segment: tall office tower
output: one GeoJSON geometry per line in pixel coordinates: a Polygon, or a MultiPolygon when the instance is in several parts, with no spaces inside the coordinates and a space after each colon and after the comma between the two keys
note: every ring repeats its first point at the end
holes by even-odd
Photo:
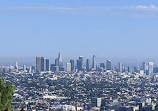
{"type": "Polygon", "coordinates": [[[112,69],[111,62],[110,60],[107,60],[106,64],[106,68],[107,70],[111,70],[112,69]]]}
{"type": "Polygon", "coordinates": [[[158,67],[154,67],[153,72],[154,73],[158,73],[158,67]]]}
{"type": "Polygon", "coordinates": [[[36,57],[36,72],[40,73],[42,71],[46,71],[46,58],[42,57],[36,57]]]}
{"type": "Polygon", "coordinates": [[[26,72],[27,72],[26,69],[26,65],[23,65],[23,71],[26,72]]]}
{"type": "Polygon", "coordinates": [[[46,58],[44,58],[44,70],[42,71],[46,71],[46,58]]]}
{"type": "Polygon", "coordinates": [[[142,71],[143,69],[145,74],[147,70],[147,65],[144,61],[142,64],[142,71]]]}
{"type": "Polygon", "coordinates": [[[59,61],[57,57],[55,60],[55,65],[58,66],[59,66],[59,61]]]}
{"type": "Polygon", "coordinates": [[[29,70],[29,74],[33,73],[32,72],[32,67],[30,67],[29,70]]]}
{"type": "Polygon", "coordinates": [[[80,64],[78,59],[76,63],[77,68],[78,72],[80,68],[80,64]]]}
{"type": "Polygon", "coordinates": [[[36,72],[39,73],[41,72],[41,57],[36,57],[36,72]]]}
{"type": "Polygon", "coordinates": [[[60,64],[58,64],[60,68],[62,65],[62,57],[61,53],[59,53],[58,58],[58,62],[60,64]]]}
{"type": "Polygon", "coordinates": [[[16,60],[15,68],[18,69],[18,62],[16,60]]]}
{"type": "Polygon", "coordinates": [[[46,71],[49,71],[49,59],[46,59],[46,71]]]}
{"type": "Polygon", "coordinates": [[[128,66],[128,73],[131,73],[132,72],[130,66],[128,66]]]}
{"type": "Polygon", "coordinates": [[[90,60],[88,58],[86,61],[86,71],[89,72],[90,72],[90,60]]]}
{"type": "Polygon", "coordinates": [[[43,65],[41,69],[44,69],[41,71],[49,71],[49,59],[44,58],[41,59],[42,60],[41,64],[42,62],[43,65]],[[43,60],[43,59],[44,59],[44,63],[43,60]]]}
{"type": "Polygon", "coordinates": [[[81,71],[83,68],[83,56],[80,56],[78,61],[77,59],[77,65],[78,71],[81,71]]]}
{"type": "Polygon", "coordinates": [[[71,72],[71,63],[67,63],[66,66],[67,72],[71,72]]]}
{"type": "Polygon", "coordinates": [[[60,68],[59,66],[59,71],[65,71],[64,67],[62,65],[60,68]]]}
{"type": "Polygon", "coordinates": [[[122,72],[125,72],[125,67],[126,66],[122,65],[122,72]]]}
{"type": "Polygon", "coordinates": [[[15,69],[17,73],[18,71],[18,62],[16,60],[15,69]]]}
{"type": "Polygon", "coordinates": [[[134,67],[134,72],[139,73],[140,72],[140,68],[137,66],[134,67]]]}
{"type": "Polygon", "coordinates": [[[92,60],[92,69],[95,70],[96,70],[96,64],[97,66],[96,62],[96,58],[95,55],[93,55],[92,60]]]}
{"type": "Polygon", "coordinates": [[[118,72],[121,72],[122,74],[122,65],[119,61],[118,68],[118,72]]]}
{"type": "Polygon", "coordinates": [[[148,65],[148,74],[151,75],[153,74],[153,66],[154,68],[153,64],[154,66],[153,62],[149,62],[148,65]]]}
{"type": "Polygon", "coordinates": [[[56,64],[51,64],[51,71],[55,72],[59,72],[59,66],[54,65],[56,64]]]}
{"type": "Polygon", "coordinates": [[[104,63],[100,63],[100,71],[103,72],[104,72],[105,68],[105,64],[104,63]]]}
{"type": "Polygon", "coordinates": [[[45,71],[45,58],[43,57],[41,57],[41,71],[45,71]]]}
{"type": "Polygon", "coordinates": [[[83,68],[83,56],[80,56],[79,58],[80,66],[80,70],[84,69],[83,68]]]}
{"type": "Polygon", "coordinates": [[[100,63],[100,68],[106,69],[105,68],[105,64],[104,63],[100,63]]]}
{"type": "Polygon", "coordinates": [[[34,66],[31,67],[32,73],[35,73],[36,71],[36,67],[34,66]]]}
{"type": "Polygon", "coordinates": [[[74,71],[75,65],[74,60],[70,60],[71,66],[71,71],[74,71]]]}
{"type": "Polygon", "coordinates": [[[50,66],[50,70],[54,72],[54,68],[56,65],[55,64],[51,64],[50,66]]]}

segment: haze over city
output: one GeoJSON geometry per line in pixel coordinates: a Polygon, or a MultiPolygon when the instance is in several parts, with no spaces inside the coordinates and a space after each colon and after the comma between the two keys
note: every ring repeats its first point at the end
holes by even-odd
{"type": "Polygon", "coordinates": [[[157,62],[158,53],[155,48],[158,47],[157,40],[158,16],[158,3],[154,0],[149,1],[145,0],[137,1],[139,0],[119,0],[114,2],[107,0],[85,0],[76,1],[70,0],[66,1],[62,0],[44,0],[46,1],[41,0],[35,1],[29,0],[25,1],[23,0],[19,2],[18,0],[10,1],[6,0],[0,2],[0,23],[2,27],[0,27],[1,32],[0,35],[1,39],[0,50],[1,50],[0,61],[13,62],[19,59],[24,62],[29,61],[33,63],[34,57],[39,56],[44,56],[54,58],[58,52],[62,52],[64,58],[76,58],[80,55],[89,58],[94,54],[100,59],[104,58],[107,59],[114,59],[114,61],[119,59],[123,61],[128,61],[130,62],[139,60],[140,62],[144,60],[149,61],[153,61],[157,62]]]}
{"type": "Polygon", "coordinates": [[[0,2],[0,111],[158,111],[158,53],[157,49],[158,45],[157,40],[158,42],[158,0],[2,0],[0,2]]]}

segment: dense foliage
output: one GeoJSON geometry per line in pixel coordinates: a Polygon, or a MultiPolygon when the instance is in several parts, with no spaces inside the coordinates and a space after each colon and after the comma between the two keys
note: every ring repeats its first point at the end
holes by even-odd
{"type": "Polygon", "coordinates": [[[11,103],[13,99],[14,86],[12,84],[8,83],[5,83],[0,77],[0,111],[9,110],[11,110],[11,103]]]}

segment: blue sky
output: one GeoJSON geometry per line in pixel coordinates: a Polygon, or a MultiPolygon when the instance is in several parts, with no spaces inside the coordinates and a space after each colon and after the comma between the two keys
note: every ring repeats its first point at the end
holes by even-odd
{"type": "Polygon", "coordinates": [[[157,31],[158,27],[158,4],[157,0],[13,0],[5,0],[0,2],[0,39],[1,37],[0,50],[1,50],[0,57],[30,57],[41,56],[52,57],[56,56],[59,51],[66,57],[77,57],[80,55],[86,56],[88,57],[94,54],[99,57],[118,58],[157,58],[158,54],[157,48],[158,46],[158,35],[157,31]]]}

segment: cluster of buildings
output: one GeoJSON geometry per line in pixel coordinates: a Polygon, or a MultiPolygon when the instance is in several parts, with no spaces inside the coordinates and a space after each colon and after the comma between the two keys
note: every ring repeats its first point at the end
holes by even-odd
{"type": "Polygon", "coordinates": [[[92,62],[91,64],[90,59],[86,59],[86,63],[84,65],[83,56],[79,56],[78,60],[76,60],[76,63],[72,58],[67,64],[66,62],[66,67],[65,69],[62,61],[62,57],[61,53],[59,53],[58,58],[55,59],[55,64],[50,64],[49,66],[49,59],[47,59],[43,57],[36,57],[36,72],[39,73],[45,71],[50,71],[57,72],[61,71],[72,72],[79,72],[79,71],[83,72],[98,71],[105,72],[107,70],[115,70],[115,71],[123,73],[124,72],[128,72],[132,73],[133,72],[137,72],[142,73],[148,75],[153,75],[153,73],[158,73],[158,67],[154,67],[154,66],[153,62],[149,62],[147,63],[143,62],[141,68],[140,66],[136,66],[132,67],[123,65],[121,62],[119,62],[117,67],[112,67],[111,61],[109,60],[106,61],[106,63],[101,63],[98,65],[96,60],[96,56],[94,54],[92,58],[92,62]]]}
{"type": "Polygon", "coordinates": [[[144,61],[141,66],[126,66],[121,63],[119,63],[117,67],[112,66],[111,60],[107,60],[106,63],[101,63],[97,65],[96,57],[94,54],[92,58],[92,64],[88,58],[85,62],[87,63],[83,62],[83,56],[80,56],[77,61],[71,59],[70,62],[66,63],[66,67],[63,65],[61,53],[59,53],[59,57],[55,59],[55,64],[50,64],[49,59],[42,57],[36,57],[36,66],[25,66],[27,65],[19,66],[17,61],[15,66],[1,66],[0,69],[4,78],[6,82],[12,82],[15,86],[14,100],[12,104],[13,108],[19,110],[23,108],[28,111],[48,111],[71,111],[69,110],[76,111],[84,110],[87,111],[154,111],[158,110],[158,68],[154,66],[153,62],[145,63],[144,61]]]}

